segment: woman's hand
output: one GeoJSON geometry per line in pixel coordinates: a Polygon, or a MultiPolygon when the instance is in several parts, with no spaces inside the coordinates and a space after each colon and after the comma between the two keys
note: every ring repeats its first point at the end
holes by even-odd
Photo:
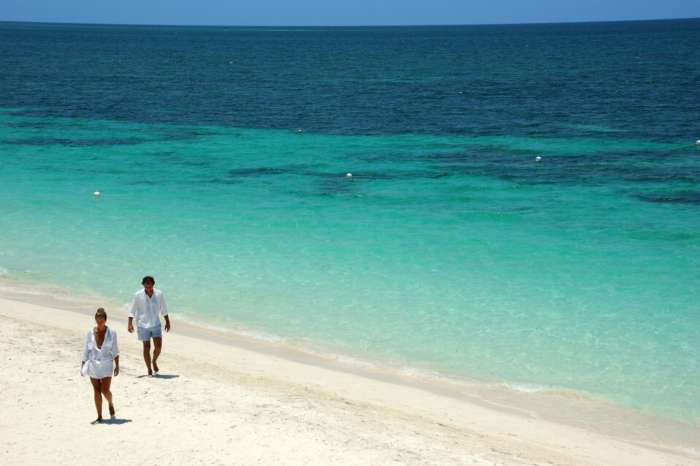
{"type": "Polygon", "coordinates": [[[119,366],[115,366],[114,371],[114,375],[115,377],[119,375],[119,366]]]}

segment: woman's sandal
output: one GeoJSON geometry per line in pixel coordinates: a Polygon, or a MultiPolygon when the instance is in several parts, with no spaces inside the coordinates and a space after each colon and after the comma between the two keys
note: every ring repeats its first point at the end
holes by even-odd
{"type": "Polygon", "coordinates": [[[103,422],[103,420],[100,416],[100,418],[98,418],[91,422],[92,425],[98,424],[103,422]]]}
{"type": "Polygon", "coordinates": [[[109,407],[110,418],[113,419],[115,419],[115,410],[113,406],[111,404],[109,407]]]}

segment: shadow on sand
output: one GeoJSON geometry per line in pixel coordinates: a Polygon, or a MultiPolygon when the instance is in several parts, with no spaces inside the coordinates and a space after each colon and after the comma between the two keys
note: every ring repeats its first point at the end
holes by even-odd
{"type": "Polygon", "coordinates": [[[130,419],[123,419],[117,418],[115,419],[107,419],[103,420],[100,424],[109,425],[119,425],[129,423],[133,421],[130,419]]]}
{"type": "Polygon", "coordinates": [[[163,374],[159,373],[152,376],[149,376],[145,374],[137,376],[136,378],[141,378],[150,377],[158,379],[172,379],[177,378],[180,376],[176,374],[163,374]]]}

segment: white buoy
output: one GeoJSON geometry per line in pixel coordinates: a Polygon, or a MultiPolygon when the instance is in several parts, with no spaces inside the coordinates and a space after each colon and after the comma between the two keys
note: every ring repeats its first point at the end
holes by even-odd
{"type": "Polygon", "coordinates": [[[349,178],[353,176],[353,174],[348,172],[345,176],[349,178]]]}
{"type": "Polygon", "coordinates": [[[700,146],[700,139],[697,139],[695,144],[700,146]]]}
{"type": "Polygon", "coordinates": [[[298,133],[302,133],[303,131],[303,129],[297,129],[296,132],[298,133]]]}
{"type": "Polygon", "coordinates": [[[542,157],[540,156],[536,156],[535,159],[537,162],[538,162],[542,160],[542,157]]]}
{"type": "Polygon", "coordinates": [[[93,196],[97,197],[101,196],[101,192],[99,191],[95,191],[94,193],[93,191],[93,196]]]}

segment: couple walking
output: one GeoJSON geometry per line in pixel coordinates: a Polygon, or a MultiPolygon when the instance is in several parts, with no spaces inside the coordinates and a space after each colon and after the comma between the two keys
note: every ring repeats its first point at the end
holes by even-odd
{"type": "MultiPolygon", "coordinates": [[[[112,376],[119,376],[119,351],[116,331],[106,326],[107,314],[103,308],[99,308],[95,315],[96,326],[87,333],[82,356],[81,375],[89,376],[92,384],[95,404],[98,417],[93,423],[102,423],[102,397],[107,399],[110,416],[114,420],[115,412],[110,388],[112,376]]],[[[160,316],[164,316],[166,333],[170,330],[170,323],[166,303],[162,292],[154,287],[156,282],[153,277],[147,276],[142,279],[143,289],[136,293],[129,309],[128,332],[133,334],[135,322],[138,339],[143,345],[143,355],[149,377],[159,372],[157,361],[162,349],[162,333],[160,316]],[[154,350],[151,358],[151,340],[153,340],[154,350]]]]}

